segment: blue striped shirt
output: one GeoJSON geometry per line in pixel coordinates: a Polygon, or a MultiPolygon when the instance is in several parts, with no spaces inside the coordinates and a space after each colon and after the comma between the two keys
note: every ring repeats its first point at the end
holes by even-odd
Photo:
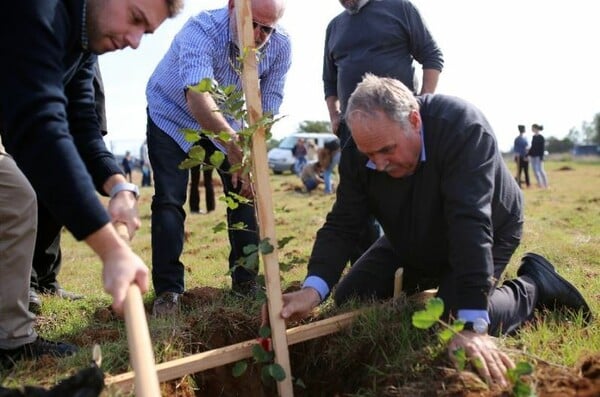
{"type": "MultiPolygon", "coordinates": [[[[198,130],[202,128],[189,110],[184,92],[188,86],[198,84],[203,78],[212,78],[222,86],[235,85],[241,90],[241,81],[238,71],[240,66],[236,59],[240,53],[232,40],[229,27],[229,13],[227,7],[215,10],[204,11],[189,19],[174,39],[169,49],[152,74],[146,88],[149,116],[158,127],[174,139],[184,151],[188,152],[192,145],[185,140],[181,130],[185,128],[198,130]]],[[[282,101],[285,78],[291,64],[291,43],[288,35],[278,26],[260,52],[258,59],[258,71],[263,112],[277,114],[282,101]]],[[[226,119],[234,130],[240,130],[239,120],[226,119]]]]}

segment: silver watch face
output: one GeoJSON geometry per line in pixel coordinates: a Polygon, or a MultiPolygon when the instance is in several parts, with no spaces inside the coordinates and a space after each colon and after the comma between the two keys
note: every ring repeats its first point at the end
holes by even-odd
{"type": "Polygon", "coordinates": [[[488,329],[488,324],[485,319],[481,318],[476,318],[473,322],[473,329],[476,333],[481,334],[486,334],[488,329]]]}

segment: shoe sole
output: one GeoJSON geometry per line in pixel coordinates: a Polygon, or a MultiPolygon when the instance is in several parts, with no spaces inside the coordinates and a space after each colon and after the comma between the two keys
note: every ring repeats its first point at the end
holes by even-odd
{"type": "Polygon", "coordinates": [[[582,310],[584,318],[584,322],[589,323],[593,320],[593,316],[591,310],[588,305],[584,297],[580,293],[577,288],[568,281],[561,276],[556,270],[554,266],[546,259],[538,254],[532,253],[528,253],[523,257],[529,258],[537,263],[543,267],[557,277],[559,281],[572,290],[572,291],[582,303],[582,307],[577,310],[582,310]]]}

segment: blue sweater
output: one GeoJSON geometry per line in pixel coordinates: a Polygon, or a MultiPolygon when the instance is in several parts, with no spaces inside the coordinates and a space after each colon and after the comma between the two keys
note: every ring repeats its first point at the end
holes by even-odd
{"type": "Polygon", "coordinates": [[[418,10],[407,0],[382,0],[368,2],[356,15],[344,11],[333,19],[327,27],[326,34],[323,71],[323,77],[325,97],[338,96],[343,113],[349,97],[365,73],[369,72],[379,76],[396,78],[414,91],[414,76],[413,59],[421,64],[424,69],[443,70],[443,55],[428,29],[418,10]]]}
{"type": "Polygon", "coordinates": [[[5,148],[13,157],[36,191],[38,198],[50,211],[55,218],[69,229],[77,239],[83,239],[109,222],[109,216],[96,194],[94,187],[103,195],[102,185],[108,177],[121,172],[113,156],[107,149],[103,141],[95,108],[92,80],[96,56],[83,50],[81,43],[84,0],[20,0],[0,2],[0,51],[2,58],[0,65],[0,131],[5,148]]]}

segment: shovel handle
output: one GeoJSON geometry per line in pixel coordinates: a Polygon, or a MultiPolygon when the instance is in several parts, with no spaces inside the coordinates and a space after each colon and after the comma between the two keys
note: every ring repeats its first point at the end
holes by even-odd
{"type": "MultiPolygon", "coordinates": [[[[135,395],[142,397],[161,397],[160,390],[155,364],[154,355],[140,289],[137,284],[134,283],[129,286],[124,303],[124,313],[131,364],[135,374],[135,395]]],[[[129,241],[129,237],[127,226],[122,223],[116,223],[115,225],[117,232],[125,241],[129,241]]]]}

